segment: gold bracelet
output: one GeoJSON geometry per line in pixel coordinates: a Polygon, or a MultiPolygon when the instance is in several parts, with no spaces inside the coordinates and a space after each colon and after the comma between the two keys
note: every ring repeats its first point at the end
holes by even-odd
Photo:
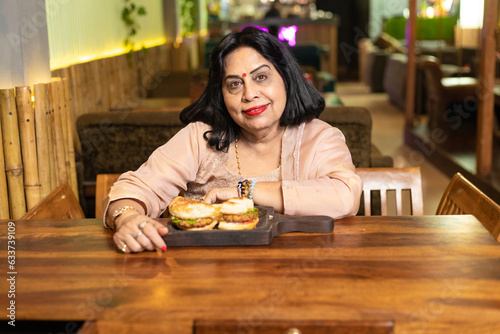
{"type": "Polygon", "coordinates": [[[124,213],[129,210],[133,210],[139,213],[139,211],[135,208],[131,206],[124,206],[115,210],[112,216],[111,221],[111,225],[113,226],[109,226],[114,229],[115,229],[115,223],[116,219],[122,215],[124,213]]]}

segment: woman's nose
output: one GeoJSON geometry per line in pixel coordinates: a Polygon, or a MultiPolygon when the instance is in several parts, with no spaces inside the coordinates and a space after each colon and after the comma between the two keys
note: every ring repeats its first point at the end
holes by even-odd
{"type": "Polygon", "coordinates": [[[245,101],[251,101],[256,98],[260,96],[260,92],[259,91],[258,86],[250,82],[246,82],[243,89],[243,94],[242,99],[245,101]]]}

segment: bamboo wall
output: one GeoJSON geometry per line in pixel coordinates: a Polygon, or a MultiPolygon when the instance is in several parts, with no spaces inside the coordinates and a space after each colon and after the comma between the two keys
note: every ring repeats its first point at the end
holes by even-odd
{"type": "Polygon", "coordinates": [[[54,78],[50,83],[37,84],[33,87],[19,87],[0,90],[0,116],[2,145],[0,160],[0,194],[0,219],[16,219],[20,218],[59,185],[63,182],[68,182],[78,199],[78,188],[75,164],[75,157],[71,126],[74,122],[69,101],[69,83],[67,79],[54,78]]]}
{"type": "Polygon", "coordinates": [[[71,102],[75,117],[88,113],[107,112],[112,108],[127,107],[133,106],[136,101],[145,97],[147,89],[154,85],[158,79],[154,76],[159,72],[172,70],[180,71],[193,69],[197,67],[198,59],[196,59],[198,44],[194,42],[188,41],[175,46],[171,44],[166,44],[148,49],[146,53],[137,51],[131,55],[121,55],[108,58],[99,59],[84,63],[72,65],[68,67],[52,71],[52,76],[66,78],[70,81],[71,102]]]}

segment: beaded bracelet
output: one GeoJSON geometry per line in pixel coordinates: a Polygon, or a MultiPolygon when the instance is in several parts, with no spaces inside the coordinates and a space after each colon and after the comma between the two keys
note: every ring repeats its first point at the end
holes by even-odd
{"type": "Polygon", "coordinates": [[[257,182],[257,180],[244,180],[238,182],[238,196],[241,197],[246,197],[252,199],[253,199],[253,195],[255,186],[257,182]]]}

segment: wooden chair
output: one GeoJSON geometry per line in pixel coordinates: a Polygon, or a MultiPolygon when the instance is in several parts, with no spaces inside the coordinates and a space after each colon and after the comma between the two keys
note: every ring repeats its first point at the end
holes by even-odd
{"type": "Polygon", "coordinates": [[[251,333],[274,334],[297,334],[301,333],[320,334],[369,334],[390,334],[394,332],[394,321],[373,321],[369,320],[353,321],[344,320],[340,321],[336,320],[299,321],[285,320],[266,320],[253,325],[240,321],[230,320],[204,319],[202,320],[195,320],[193,334],[206,334],[235,333],[246,332],[251,333]]]}
{"type": "Polygon", "coordinates": [[[121,174],[98,174],[96,177],[96,183],[95,206],[95,218],[103,218],[103,209],[102,204],[104,200],[108,194],[113,184],[114,184],[121,174]]]}
{"type": "Polygon", "coordinates": [[[496,239],[500,242],[500,205],[495,202],[468,180],[460,173],[456,173],[450,181],[442,197],[435,214],[440,215],[471,214],[475,216],[496,239]]]}
{"type": "Polygon", "coordinates": [[[67,182],[64,182],[53,191],[44,199],[37,204],[19,219],[80,219],[85,218],[85,216],[79,202],[70,186],[67,182]]]}
{"type": "Polygon", "coordinates": [[[374,200],[371,199],[375,192],[380,192],[380,214],[384,216],[388,215],[388,192],[395,191],[395,209],[398,216],[403,215],[403,190],[409,190],[410,200],[408,212],[413,215],[423,215],[423,201],[421,175],[420,167],[410,167],[408,168],[357,168],[356,173],[363,179],[363,188],[362,203],[364,206],[364,216],[370,216],[371,214],[374,200]]]}

